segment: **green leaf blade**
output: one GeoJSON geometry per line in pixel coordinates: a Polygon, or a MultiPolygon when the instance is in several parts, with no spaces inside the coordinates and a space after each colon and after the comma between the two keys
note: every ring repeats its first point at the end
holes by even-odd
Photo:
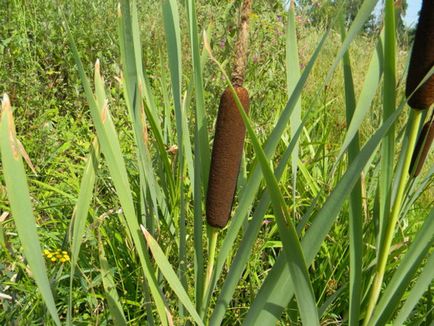
{"type": "Polygon", "coordinates": [[[36,226],[36,222],[33,213],[30,195],[23,163],[21,155],[19,151],[11,105],[8,96],[5,94],[2,101],[2,106],[0,132],[0,137],[1,155],[5,182],[11,210],[23,249],[24,255],[28,263],[34,279],[40,291],[47,308],[56,325],[61,325],[50,284],[46,267],[43,257],[36,226]]]}
{"type": "Polygon", "coordinates": [[[162,273],[166,279],[172,289],[176,294],[182,303],[189,312],[195,321],[199,325],[204,325],[204,324],[184,288],[172,267],[166,256],[160,247],[157,242],[143,226],[141,226],[142,231],[145,237],[148,244],[149,248],[152,252],[154,258],[162,273]]]}

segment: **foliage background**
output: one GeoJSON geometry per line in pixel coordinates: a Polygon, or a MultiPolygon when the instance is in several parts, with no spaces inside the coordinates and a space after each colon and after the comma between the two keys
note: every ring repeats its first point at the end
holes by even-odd
{"type": "MultiPolygon", "coordinates": [[[[62,248],[78,192],[85,158],[89,151],[93,127],[65,32],[61,25],[56,1],[9,1],[0,4],[0,93],[8,92],[13,104],[18,134],[38,173],[28,171],[32,202],[43,246],[50,248],[62,248]]],[[[318,89],[336,53],[340,37],[338,31],[333,30],[303,92],[302,110],[316,104],[308,137],[302,136],[300,158],[311,177],[300,177],[298,183],[301,194],[297,211],[300,216],[309,208],[318,188],[334,186],[328,168],[339,151],[346,125],[344,111],[343,80],[340,68],[327,86],[319,91],[321,102],[314,101],[318,89]],[[317,162],[322,162],[322,168],[318,168],[317,162]]],[[[282,4],[272,1],[256,1],[251,19],[251,42],[246,84],[251,96],[251,116],[257,136],[262,140],[269,134],[278,113],[286,103],[285,45],[287,16],[282,4]]],[[[124,107],[122,91],[116,79],[120,74],[116,21],[117,5],[115,1],[69,1],[64,4],[71,29],[87,71],[92,71],[97,57],[101,60],[112,109],[131,177],[136,177],[132,133],[124,107]]],[[[20,254],[20,246],[11,221],[7,219],[0,230],[6,241],[0,252],[0,293],[8,287],[14,296],[14,305],[2,300],[1,323],[41,321],[45,313],[41,300],[28,276],[20,254]]],[[[129,264],[136,268],[135,259],[126,249],[116,245],[122,243],[123,232],[115,217],[119,205],[106,168],[102,167],[93,205],[93,216],[108,216],[103,228],[112,241],[109,245],[111,252],[110,265],[120,268],[114,277],[122,284],[123,298],[130,318],[140,320],[142,300],[136,280],[140,274],[137,270],[129,270],[129,264]]],[[[156,94],[157,106],[162,107],[165,93],[169,92],[166,49],[159,2],[140,1],[139,8],[144,64],[156,94]]],[[[102,296],[102,283],[97,265],[96,238],[88,231],[80,257],[81,276],[74,294],[76,323],[100,322],[108,319],[102,296]]],[[[270,214],[271,225],[264,224],[248,268],[235,294],[227,324],[238,323],[245,312],[250,299],[258,289],[279,250],[278,237],[270,214]]],[[[229,69],[236,36],[236,11],[240,1],[198,1],[197,6],[199,26],[210,29],[214,55],[229,69]]],[[[337,240],[347,237],[347,207],[341,213],[320,253],[322,257],[312,268],[318,272],[313,280],[316,297],[323,300],[348,280],[346,264],[334,269],[347,250],[337,240]]],[[[321,6],[318,1],[312,1],[297,12],[297,28],[301,69],[305,65],[336,11],[334,6],[321,6]]],[[[360,91],[379,26],[372,23],[351,47],[356,93],[360,91]]],[[[215,65],[207,64],[205,68],[205,100],[210,131],[212,131],[219,96],[226,83],[215,65]]],[[[433,205],[434,191],[432,184],[415,205],[401,227],[408,237],[419,228],[421,220],[433,205]]],[[[61,315],[66,313],[68,283],[67,267],[51,265],[50,276],[58,280],[57,291],[61,315]]],[[[401,25],[398,61],[398,91],[402,94],[410,41],[408,32],[401,25]]],[[[361,129],[361,143],[379,126],[381,98],[377,97],[361,129]]],[[[252,166],[253,146],[247,139],[245,160],[239,182],[241,188],[252,166]]],[[[185,79],[190,75],[190,48],[184,32],[182,41],[185,79]]],[[[327,318],[331,321],[339,320],[348,302],[337,299],[327,318]]],[[[0,209],[8,212],[8,201],[2,181],[0,191],[0,209]]],[[[181,3],[181,29],[187,31],[185,9],[181,3]]],[[[349,20],[359,1],[350,1],[349,20]]],[[[99,222],[95,221],[89,228],[97,228],[99,222]]],[[[291,197],[289,186],[285,197],[291,197]]],[[[422,301],[419,311],[424,314],[422,301]]],[[[167,142],[167,148],[174,144],[167,142]]]]}

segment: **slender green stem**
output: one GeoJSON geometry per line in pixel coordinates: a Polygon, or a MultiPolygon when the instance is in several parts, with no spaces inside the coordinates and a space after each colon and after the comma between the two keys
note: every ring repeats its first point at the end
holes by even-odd
{"type": "Polygon", "coordinates": [[[204,314],[207,304],[207,299],[209,296],[208,292],[210,291],[210,284],[214,268],[215,256],[217,242],[219,231],[219,229],[214,227],[208,226],[207,230],[208,236],[208,262],[205,280],[203,298],[202,304],[203,308],[201,313],[204,314]]]}
{"type": "Polygon", "coordinates": [[[408,178],[408,171],[410,164],[412,155],[415,145],[422,113],[422,111],[412,110],[409,119],[411,124],[410,129],[408,144],[406,151],[405,159],[402,171],[400,177],[398,189],[394,204],[393,205],[385,231],[385,236],[382,247],[380,248],[377,266],[377,270],[372,289],[365,318],[363,325],[367,325],[371,317],[380,293],[388,258],[389,253],[395,229],[395,226],[398,219],[403,199],[404,192],[408,178]]]}

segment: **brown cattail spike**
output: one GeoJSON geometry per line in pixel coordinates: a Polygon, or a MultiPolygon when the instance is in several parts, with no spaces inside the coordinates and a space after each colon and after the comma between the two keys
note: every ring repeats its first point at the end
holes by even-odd
{"type": "Polygon", "coordinates": [[[423,127],[416,145],[412,158],[410,166],[409,171],[411,177],[417,177],[420,173],[427,156],[430,148],[432,144],[434,137],[434,121],[432,118],[431,121],[426,123],[423,127]]]}
{"type": "MultiPolygon", "coordinates": [[[[224,228],[228,221],[232,206],[242,154],[245,134],[245,126],[229,86],[224,92],[221,97],[216,126],[216,130],[213,147],[206,206],[206,214],[208,225],[215,227],[224,228]]],[[[235,90],[242,105],[247,113],[249,109],[249,95],[245,88],[236,86],[235,90]]]]}
{"type": "Polygon", "coordinates": [[[414,109],[422,110],[427,109],[434,103],[434,74],[411,96],[413,92],[429,71],[434,66],[434,0],[423,0],[422,8],[421,9],[412,52],[407,79],[406,90],[406,97],[407,95],[409,105],[414,109]]]}
{"type": "MultiPolygon", "coordinates": [[[[219,107],[211,161],[206,204],[206,212],[207,222],[210,226],[218,228],[224,228],[228,222],[232,207],[237,181],[242,154],[245,134],[245,126],[234,97],[230,87],[228,87],[222,94],[219,107]]],[[[247,90],[242,87],[244,80],[247,62],[248,40],[248,21],[250,14],[253,0],[243,0],[240,15],[239,29],[238,38],[235,49],[235,60],[232,75],[232,83],[235,91],[246,113],[249,111],[249,96],[247,90]]]]}

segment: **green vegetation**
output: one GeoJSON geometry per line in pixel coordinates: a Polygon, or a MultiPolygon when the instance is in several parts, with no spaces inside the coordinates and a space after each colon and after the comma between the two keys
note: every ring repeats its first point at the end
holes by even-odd
{"type": "Polygon", "coordinates": [[[393,1],[386,0],[384,17],[372,28],[371,16],[376,0],[366,0],[346,15],[336,10],[315,22],[307,21],[304,8],[286,11],[278,1],[254,1],[250,22],[249,58],[244,86],[250,94],[250,112],[248,118],[237,100],[247,131],[235,200],[229,225],[220,231],[217,243],[208,245],[205,216],[205,196],[218,99],[229,84],[229,75],[237,32],[237,14],[241,1],[126,1],[71,1],[59,7],[57,2],[36,0],[32,1],[8,1],[0,6],[0,90],[2,97],[0,132],[1,168],[0,183],[0,324],[116,324],[197,325],[351,324],[383,325],[388,322],[431,325],[433,309],[434,173],[432,152],[417,178],[407,179],[413,144],[425,121],[431,119],[433,108],[416,113],[405,104],[405,80],[411,44],[396,18],[393,1]],[[207,279],[208,247],[216,247],[211,277],[207,279]]]}

